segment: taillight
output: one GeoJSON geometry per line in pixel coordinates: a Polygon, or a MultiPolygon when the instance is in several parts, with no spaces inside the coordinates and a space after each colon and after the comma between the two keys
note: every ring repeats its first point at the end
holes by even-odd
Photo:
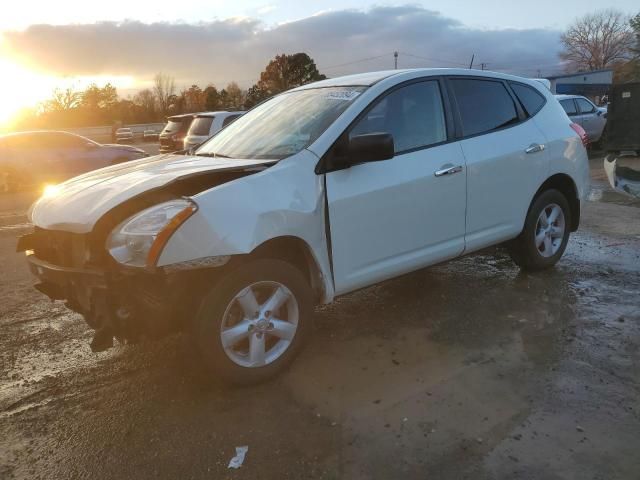
{"type": "Polygon", "coordinates": [[[586,147],[588,146],[590,142],[588,136],[586,132],[580,125],[575,123],[571,123],[570,125],[573,130],[577,133],[581,140],[583,145],[586,147]]]}

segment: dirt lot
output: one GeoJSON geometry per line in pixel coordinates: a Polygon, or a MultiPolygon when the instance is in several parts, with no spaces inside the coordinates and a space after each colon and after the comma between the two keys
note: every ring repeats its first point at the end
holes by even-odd
{"type": "Polygon", "coordinates": [[[24,229],[19,212],[5,207],[0,230],[0,478],[184,478],[207,479],[301,478],[567,479],[640,479],[640,202],[628,200],[608,190],[603,181],[600,160],[595,160],[593,197],[561,263],[552,271],[531,275],[520,272],[501,249],[484,252],[355,293],[317,311],[314,338],[289,372],[268,384],[242,389],[223,386],[202,369],[187,336],[181,334],[159,342],[119,347],[93,355],[87,346],[92,334],[79,317],[34,291],[22,256],[13,253],[17,235],[24,229]],[[237,446],[249,446],[244,465],[237,472],[226,467],[237,446]]]}

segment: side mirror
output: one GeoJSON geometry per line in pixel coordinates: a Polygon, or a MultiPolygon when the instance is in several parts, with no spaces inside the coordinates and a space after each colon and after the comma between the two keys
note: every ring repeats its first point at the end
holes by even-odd
{"type": "Polygon", "coordinates": [[[395,154],[393,136],[388,133],[369,133],[355,136],[349,139],[348,150],[348,161],[350,165],[362,163],[387,160],[393,158],[395,154]]]}

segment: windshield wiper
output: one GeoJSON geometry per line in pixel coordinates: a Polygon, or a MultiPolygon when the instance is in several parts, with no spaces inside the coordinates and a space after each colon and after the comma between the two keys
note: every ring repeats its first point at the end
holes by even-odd
{"type": "Polygon", "coordinates": [[[196,153],[195,156],[199,156],[215,158],[232,158],[232,157],[227,155],[216,153],[196,153]]]}

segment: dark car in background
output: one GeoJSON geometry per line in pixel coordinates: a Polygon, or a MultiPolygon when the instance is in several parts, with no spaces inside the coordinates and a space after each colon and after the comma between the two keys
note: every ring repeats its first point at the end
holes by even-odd
{"type": "Polygon", "coordinates": [[[42,188],[45,184],[54,184],[86,172],[107,166],[149,156],[142,150],[129,145],[107,144],[100,144],[82,136],[66,132],[49,131],[15,133],[0,136],[0,193],[42,188]]]}
{"type": "Polygon", "coordinates": [[[167,118],[167,123],[164,128],[159,137],[160,143],[160,153],[168,153],[181,150],[184,148],[183,143],[185,137],[193,120],[199,113],[191,113],[189,114],[176,115],[167,118]]]}

